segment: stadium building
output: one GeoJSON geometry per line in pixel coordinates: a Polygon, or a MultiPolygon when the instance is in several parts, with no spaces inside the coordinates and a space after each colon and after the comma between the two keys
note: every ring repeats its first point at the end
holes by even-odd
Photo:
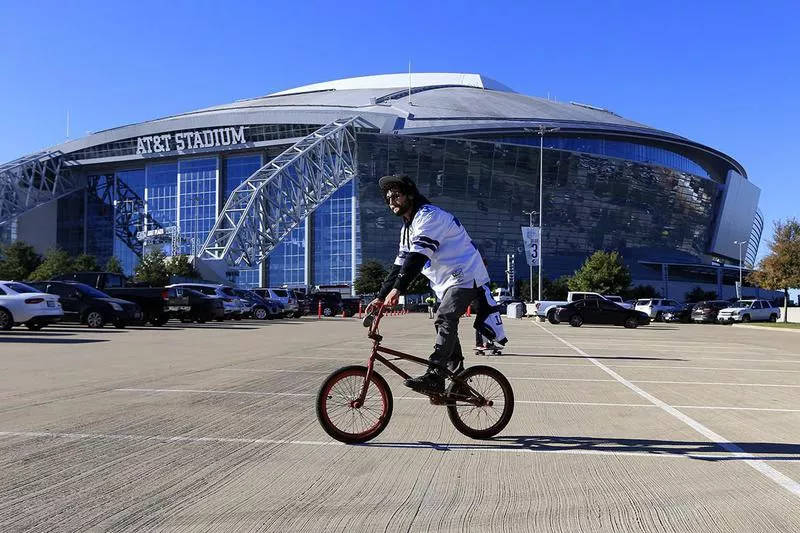
{"type": "Polygon", "coordinates": [[[631,269],[635,284],[650,284],[665,296],[677,298],[698,285],[731,297],[741,268],[753,267],[764,223],[758,208],[760,190],[737,161],[724,153],[688,139],[628,120],[606,109],[522,95],[495,81],[477,74],[424,73],[369,76],[315,84],[264,96],[98,132],[0,166],[0,235],[6,240],[21,239],[43,252],[56,245],[74,254],[87,253],[104,260],[117,255],[129,274],[147,249],[160,245],[167,253],[197,256],[202,269],[242,286],[350,286],[361,261],[373,258],[390,264],[397,249],[400,222],[389,213],[375,184],[382,175],[401,172],[412,177],[427,197],[460,218],[487,262],[493,279],[504,286],[509,257],[515,257],[515,278],[529,278],[522,228],[543,221],[541,256],[545,278],[571,274],[595,249],[619,250],[631,269]]]}

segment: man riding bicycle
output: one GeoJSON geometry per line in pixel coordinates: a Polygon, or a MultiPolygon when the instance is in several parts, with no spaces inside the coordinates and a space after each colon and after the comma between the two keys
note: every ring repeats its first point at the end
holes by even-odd
{"type": "MultiPolygon", "coordinates": [[[[417,275],[421,273],[428,278],[432,289],[440,300],[434,323],[436,334],[434,350],[428,360],[455,373],[463,368],[463,355],[458,337],[458,322],[472,301],[478,298],[481,303],[477,311],[476,326],[501,345],[506,343],[504,331],[488,286],[489,275],[477,248],[457,218],[446,211],[431,204],[418,190],[413,180],[404,175],[389,175],[379,179],[379,186],[386,202],[393,213],[403,219],[398,255],[377,297],[370,305],[381,303],[390,306],[396,305],[417,275]]],[[[444,391],[444,372],[433,366],[422,376],[405,380],[407,386],[420,392],[439,393],[444,391]]]]}

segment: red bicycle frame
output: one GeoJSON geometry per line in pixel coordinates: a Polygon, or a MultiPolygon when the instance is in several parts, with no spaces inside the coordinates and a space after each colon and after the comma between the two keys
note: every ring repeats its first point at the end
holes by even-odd
{"type": "MultiPolygon", "coordinates": [[[[457,379],[449,369],[436,365],[430,361],[416,356],[381,346],[380,344],[383,338],[378,331],[380,321],[384,314],[384,304],[379,303],[375,314],[371,314],[368,306],[365,321],[370,317],[374,317],[369,325],[368,337],[373,340],[373,346],[367,366],[367,372],[358,398],[351,402],[353,407],[358,408],[363,405],[374,368],[375,360],[379,361],[405,379],[412,377],[390,361],[401,359],[410,361],[428,367],[435,367],[446,372],[451,379],[457,379]],[[394,357],[394,359],[388,359],[380,354],[386,354],[394,357]]],[[[458,381],[470,394],[459,394],[459,399],[481,406],[488,403],[486,399],[465,382],[458,381]]],[[[435,396],[431,395],[431,402],[436,403],[442,403],[435,400],[435,396]]]]}

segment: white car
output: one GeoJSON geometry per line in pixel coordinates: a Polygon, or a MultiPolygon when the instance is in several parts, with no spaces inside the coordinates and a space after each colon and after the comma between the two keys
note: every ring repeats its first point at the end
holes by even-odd
{"type": "Polygon", "coordinates": [[[776,322],[780,315],[780,309],[772,306],[770,302],[766,300],[741,300],[728,307],[720,310],[717,316],[717,322],[722,323],[745,322],[756,321],[765,321],[776,322]]]}
{"type": "Polygon", "coordinates": [[[669,299],[657,298],[646,298],[637,300],[634,307],[636,311],[640,311],[646,313],[652,319],[656,321],[662,321],[664,314],[678,308],[679,304],[677,301],[669,299]]]}
{"type": "Polygon", "coordinates": [[[10,330],[14,325],[25,324],[29,330],[39,330],[46,325],[59,321],[63,316],[63,310],[57,296],[43,293],[23,283],[11,281],[0,281],[0,330],[10,330]]]}

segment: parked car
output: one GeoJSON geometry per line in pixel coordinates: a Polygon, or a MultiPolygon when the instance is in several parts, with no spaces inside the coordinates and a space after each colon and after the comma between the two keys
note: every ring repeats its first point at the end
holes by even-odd
{"type": "Polygon", "coordinates": [[[56,277],[55,281],[76,281],[97,289],[111,297],[135,303],[141,308],[144,322],[148,322],[154,326],[160,326],[167,322],[170,318],[168,295],[163,287],[157,287],[139,286],[129,280],[121,274],[109,272],[74,272],[56,277]]]}
{"type": "Polygon", "coordinates": [[[720,310],[717,317],[717,321],[721,323],[747,322],[754,321],[763,321],[776,322],[780,315],[780,309],[772,305],[770,301],[757,299],[755,300],[741,300],[727,307],[720,310]]]}
{"type": "Polygon", "coordinates": [[[311,314],[316,315],[321,308],[322,315],[327,317],[341,314],[343,306],[341,293],[335,292],[317,292],[308,294],[311,314]]]}
{"type": "Polygon", "coordinates": [[[696,303],[691,314],[691,321],[698,323],[716,323],[718,314],[720,310],[729,306],[730,302],[723,300],[709,300],[696,303]]]}
{"type": "Polygon", "coordinates": [[[628,328],[635,328],[641,325],[646,325],[650,323],[650,318],[646,313],[622,307],[616,303],[601,299],[583,299],[557,308],[556,317],[561,322],[567,322],[574,327],[579,327],[584,324],[606,324],[619,325],[628,328]]]}
{"type": "Polygon", "coordinates": [[[665,312],[671,311],[673,309],[679,307],[679,303],[675,300],[659,298],[638,299],[633,309],[643,312],[656,321],[661,321],[665,312]]]}
{"type": "Polygon", "coordinates": [[[188,301],[189,307],[187,311],[184,307],[178,310],[174,316],[182,322],[187,323],[192,322],[203,323],[215,320],[220,321],[224,320],[225,315],[224,302],[222,298],[215,296],[206,295],[198,291],[185,287],[172,287],[167,289],[169,291],[179,291],[188,301]]]}
{"type": "Polygon", "coordinates": [[[550,323],[558,324],[556,313],[557,308],[584,299],[606,299],[603,295],[595,292],[571,291],[567,293],[567,299],[564,301],[554,301],[538,300],[534,302],[535,314],[542,319],[547,318],[550,323]]]}
{"type": "Polygon", "coordinates": [[[359,313],[359,309],[363,310],[366,306],[361,298],[357,297],[342,297],[341,301],[342,303],[342,312],[343,316],[347,317],[351,317],[359,313]]]}
{"type": "MultiPolygon", "coordinates": [[[[222,299],[225,311],[225,318],[230,319],[239,320],[243,319],[244,307],[235,293],[232,288],[219,284],[197,283],[179,283],[166,286],[167,288],[176,287],[186,287],[210,296],[215,296],[222,299]]],[[[221,321],[220,318],[215,320],[221,321]]]]}
{"type": "Polygon", "coordinates": [[[297,297],[292,289],[284,288],[257,288],[252,290],[263,298],[275,300],[279,301],[283,305],[285,316],[290,317],[298,318],[303,315],[299,307],[297,297]]]}
{"type": "Polygon", "coordinates": [[[622,297],[618,295],[604,295],[605,299],[613,302],[627,309],[635,309],[635,302],[632,303],[627,301],[624,301],[622,297]]]}
{"type": "Polygon", "coordinates": [[[696,303],[686,303],[664,313],[662,318],[666,322],[671,322],[690,323],[692,319],[691,316],[696,303]]]}
{"type": "Polygon", "coordinates": [[[138,305],[132,302],[112,297],[106,293],[82,283],[71,281],[45,281],[43,282],[31,282],[30,285],[41,292],[58,296],[63,309],[63,321],[84,324],[91,328],[101,328],[108,324],[112,324],[117,328],[121,329],[132,323],[142,322],[143,314],[138,305]]]}
{"type": "Polygon", "coordinates": [[[284,315],[284,309],[278,300],[267,299],[262,297],[254,291],[242,289],[234,289],[235,292],[243,302],[246,302],[245,311],[247,316],[260,320],[280,318],[284,315]]]}
{"type": "Polygon", "coordinates": [[[0,330],[9,330],[15,325],[24,324],[28,329],[36,331],[47,325],[60,321],[63,316],[63,310],[57,296],[44,293],[37,289],[23,283],[11,281],[0,281],[0,330]]]}

